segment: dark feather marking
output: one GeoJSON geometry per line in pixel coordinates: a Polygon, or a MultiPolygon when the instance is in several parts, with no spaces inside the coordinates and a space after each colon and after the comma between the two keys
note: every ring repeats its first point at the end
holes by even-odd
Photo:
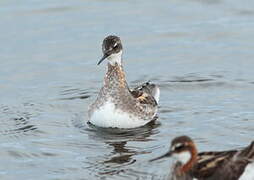
{"type": "Polygon", "coordinates": [[[242,150],[234,150],[218,152],[202,152],[198,154],[198,157],[197,162],[193,168],[191,169],[190,173],[192,176],[201,180],[220,180],[225,179],[225,175],[227,175],[227,180],[238,180],[244,171],[246,166],[254,159],[254,140],[251,144],[242,150]]]}
{"type": "Polygon", "coordinates": [[[151,104],[155,106],[157,106],[157,102],[156,101],[152,95],[152,87],[153,89],[155,85],[150,83],[151,82],[147,82],[143,84],[139,86],[138,86],[133,90],[131,91],[130,89],[130,92],[133,96],[135,98],[141,103],[144,104],[151,104]]]}

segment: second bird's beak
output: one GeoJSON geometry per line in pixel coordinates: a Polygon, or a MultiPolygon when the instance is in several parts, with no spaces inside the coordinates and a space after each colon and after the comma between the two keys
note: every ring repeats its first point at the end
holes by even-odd
{"type": "Polygon", "coordinates": [[[156,158],[150,160],[150,162],[161,159],[166,157],[170,157],[172,155],[172,151],[171,151],[167,152],[167,153],[156,158]]]}
{"type": "Polygon", "coordinates": [[[97,64],[98,65],[103,61],[110,55],[105,53],[102,58],[101,58],[97,64]]]}

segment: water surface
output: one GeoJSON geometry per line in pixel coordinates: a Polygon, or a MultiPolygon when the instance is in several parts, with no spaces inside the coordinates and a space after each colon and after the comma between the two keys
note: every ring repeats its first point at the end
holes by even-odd
{"type": "Polygon", "coordinates": [[[214,0],[132,1],[97,1],[48,1],[34,0],[1,2],[0,31],[0,56],[1,60],[0,83],[0,178],[5,180],[22,179],[30,180],[109,179],[121,180],[128,179],[164,179],[172,163],[171,159],[150,163],[149,160],[167,151],[170,140],[176,136],[184,134],[191,136],[197,142],[199,150],[221,150],[246,146],[254,138],[254,70],[254,37],[254,3],[249,0],[240,1],[214,0]],[[109,33],[121,36],[124,48],[124,63],[127,79],[131,87],[151,79],[161,87],[161,95],[159,117],[156,123],[145,127],[124,131],[95,129],[87,125],[87,107],[93,101],[101,86],[105,70],[105,63],[95,66],[101,55],[101,42],[109,33]]]}

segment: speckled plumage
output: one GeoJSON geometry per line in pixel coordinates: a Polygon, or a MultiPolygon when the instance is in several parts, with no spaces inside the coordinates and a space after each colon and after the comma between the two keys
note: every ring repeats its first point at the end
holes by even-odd
{"type": "MultiPolygon", "coordinates": [[[[135,126],[141,126],[146,124],[153,119],[157,112],[157,103],[152,93],[149,93],[155,90],[151,88],[158,88],[157,86],[150,83],[148,83],[138,88],[135,88],[133,92],[130,90],[126,81],[125,76],[122,65],[116,62],[115,63],[109,62],[107,72],[104,79],[104,83],[95,102],[90,106],[88,111],[89,121],[90,122],[95,125],[99,124],[95,124],[99,120],[93,121],[93,114],[97,112],[102,108],[104,108],[104,105],[109,102],[111,103],[114,109],[111,111],[119,110],[129,116],[127,119],[135,119],[137,125],[127,125],[130,127],[125,127],[126,125],[120,126],[122,124],[108,123],[102,123],[98,126],[125,128],[131,128],[135,126]],[[147,90],[143,90],[144,87],[150,89],[150,92],[147,90]]],[[[114,122],[118,120],[116,115],[114,118],[114,113],[111,112],[111,117],[110,121],[114,122]]],[[[100,117],[102,122],[104,118],[106,121],[108,118],[100,117]]],[[[103,116],[108,116],[105,112],[103,116]]],[[[99,118],[96,116],[97,120],[99,118]]],[[[131,122],[128,123],[131,124],[131,122]]]]}

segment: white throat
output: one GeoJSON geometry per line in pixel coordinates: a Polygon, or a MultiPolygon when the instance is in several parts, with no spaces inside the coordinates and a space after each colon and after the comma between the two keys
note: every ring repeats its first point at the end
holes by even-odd
{"type": "Polygon", "coordinates": [[[109,56],[107,58],[110,63],[110,64],[114,66],[116,63],[120,65],[121,65],[122,57],[122,49],[121,51],[115,54],[112,54],[109,56]]]}
{"type": "Polygon", "coordinates": [[[180,162],[184,165],[185,164],[191,159],[191,155],[189,151],[184,151],[186,152],[177,153],[176,152],[173,156],[180,162]]]}

